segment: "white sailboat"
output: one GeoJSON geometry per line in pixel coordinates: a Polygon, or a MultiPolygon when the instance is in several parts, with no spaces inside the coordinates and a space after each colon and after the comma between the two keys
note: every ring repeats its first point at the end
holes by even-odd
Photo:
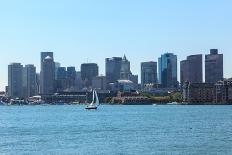
{"type": "Polygon", "coordinates": [[[93,97],[92,102],[84,109],[91,110],[96,110],[99,104],[99,101],[98,96],[96,90],[93,90],[93,97]]]}

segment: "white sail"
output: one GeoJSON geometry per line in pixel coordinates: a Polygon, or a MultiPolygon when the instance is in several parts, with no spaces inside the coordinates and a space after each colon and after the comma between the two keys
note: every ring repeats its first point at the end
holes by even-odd
{"type": "Polygon", "coordinates": [[[89,109],[87,110],[93,109],[97,109],[98,104],[99,106],[99,101],[97,93],[94,89],[93,91],[93,95],[92,102],[84,109],[89,109]]]}
{"type": "Polygon", "coordinates": [[[90,105],[93,106],[94,104],[95,94],[93,89],[92,103],[91,101],[90,105]]]}
{"type": "Polygon", "coordinates": [[[96,105],[99,105],[99,99],[97,93],[97,91],[95,91],[96,103],[96,105]]]}

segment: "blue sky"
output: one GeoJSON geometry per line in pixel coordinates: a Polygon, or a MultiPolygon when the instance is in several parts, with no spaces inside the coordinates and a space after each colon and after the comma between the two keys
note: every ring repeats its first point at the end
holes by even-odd
{"type": "Polygon", "coordinates": [[[24,64],[35,64],[39,71],[40,51],[53,51],[55,55],[55,59],[60,62],[63,66],[76,66],[79,71],[80,63],[89,62],[95,62],[99,64],[101,74],[104,74],[104,57],[121,56],[125,53],[131,63],[132,72],[136,74],[140,74],[140,62],[145,61],[157,61],[157,59],[163,52],[172,52],[178,55],[178,60],[182,60],[188,55],[201,53],[204,54],[209,53],[209,48],[218,48],[220,52],[224,54],[225,77],[232,77],[231,63],[232,51],[232,0],[188,0],[120,0],[20,0],[9,0],[0,2],[0,53],[1,57],[0,66],[0,90],[3,90],[7,82],[7,65],[11,62],[21,62],[24,64]]]}

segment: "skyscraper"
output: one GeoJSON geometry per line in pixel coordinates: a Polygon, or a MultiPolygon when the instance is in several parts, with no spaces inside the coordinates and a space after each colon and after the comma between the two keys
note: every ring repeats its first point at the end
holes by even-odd
{"type": "Polygon", "coordinates": [[[81,73],[82,81],[84,82],[84,86],[87,87],[87,88],[92,86],[92,79],[97,76],[98,76],[98,65],[95,63],[83,63],[85,64],[81,64],[81,73]]]}
{"type": "Polygon", "coordinates": [[[202,63],[202,54],[197,54],[199,55],[192,55],[187,57],[187,59],[180,62],[180,76],[181,86],[182,84],[183,86],[184,82],[188,81],[192,83],[202,83],[203,81],[202,63]]]}
{"type": "Polygon", "coordinates": [[[28,64],[30,65],[26,65],[24,68],[23,75],[24,73],[23,78],[23,82],[24,96],[27,97],[31,97],[37,95],[36,93],[37,93],[36,75],[36,67],[34,65],[28,64]]]}
{"type": "Polygon", "coordinates": [[[152,62],[152,61],[150,62],[145,62],[141,63],[141,84],[142,90],[146,84],[153,84],[157,83],[157,62],[152,62]]]}
{"type": "Polygon", "coordinates": [[[120,57],[114,57],[112,58],[106,58],[105,61],[105,72],[107,83],[113,83],[120,79],[120,75],[122,62],[122,58],[120,57]]]}
{"type": "Polygon", "coordinates": [[[106,90],[106,77],[104,76],[97,76],[93,78],[92,83],[92,87],[95,89],[102,90],[106,90]]]}
{"type": "Polygon", "coordinates": [[[81,75],[81,71],[76,71],[76,77],[75,82],[76,88],[74,89],[78,90],[81,90],[83,88],[83,84],[81,75]]]}
{"type": "Polygon", "coordinates": [[[41,68],[42,68],[42,64],[45,58],[48,56],[52,58],[54,61],[53,52],[41,52],[41,62],[40,60],[41,64],[41,68]]]}
{"type": "Polygon", "coordinates": [[[55,78],[57,81],[57,71],[60,66],[61,68],[61,64],[59,62],[55,62],[55,78]]]}
{"type": "Polygon", "coordinates": [[[22,67],[21,63],[13,63],[9,65],[8,66],[8,96],[12,98],[16,98],[20,97],[19,98],[23,97],[23,79],[22,81],[23,73],[23,65],[22,67]]]}
{"type": "Polygon", "coordinates": [[[67,84],[69,89],[75,89],[76,85],[76,71],[75,67],[67,67],[67,84]]]}
{"type": "Polygon", "coordinates": [[[129,78],[132,74],[130,68],[130,61],[128,61],[125,55],[124,56],[121,63],[120,75],[120,79],[127,80],[129,80],[129,78]]]}
{"type": "Polygon", "coordinates": [[[218,49],[211,49],[210,52],[210,54],[205,56],[205,82],[208,83],[215,83],[221,80],[223,80],[223,54],[218,54],[218,49]]]}
{"type": "Polygon", "coordinates": [[[56,86],[56,90],[59,92],[60,91],[64,91],[67,87],[67,74],[66,67],[58,67],[57,72],[56,86]]]}
{"type": "Polygon", "coordinates": [[[177,79],[177,56],[172,53],[166,53],[162,55],[161,56],[159,59],[159,80],[161,84],[164,88],[177,88],[178,84],[177,79]]]}
{"type": "Polygon", "coordinates": [[[49,56],[48,56],[44,58],[42,63],[41,74],[41,78],[40,83],[41,81],[41,86],[40,93],[43,94],[47,95],[49,94],[53,94],[55,89],[55,64],[53,58],[49,56]]]}

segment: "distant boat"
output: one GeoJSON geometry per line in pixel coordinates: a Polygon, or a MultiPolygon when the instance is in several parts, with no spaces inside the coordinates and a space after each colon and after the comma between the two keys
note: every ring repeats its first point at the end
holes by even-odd
{"type": "Polygon", "coordinates": [[[152,104],[153,106],[157,106],[157,104],[152,104]]]}
{"type": "Polygon", "coordinates": [[[178,103],[176,102],[170,102],[172,103],[167,103],[167,105],[178,105],[178,103]]]}
{"type": "Polygon", "coordinates": [[[99,101],[98,96],[96,90],[93,90],[93,97],[92,102],[84,109],[89,110],[97,110],[98,104],[99,106],[99,101]]]}
{"type": "Polygon", "coordinates": [[[28,105],[28,102],[22,99],[17,98],[15,99],[11,99],[9,105],[28,105]]]}

